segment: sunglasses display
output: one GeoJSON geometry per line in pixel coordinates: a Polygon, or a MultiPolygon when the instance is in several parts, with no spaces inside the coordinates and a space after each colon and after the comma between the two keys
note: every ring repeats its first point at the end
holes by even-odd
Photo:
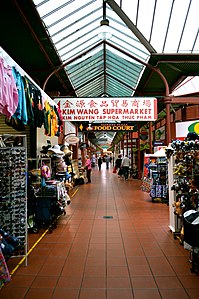
{"type": "Polygon", "coordinates": [[[16,245],[11,253],[7,257],[22,256],[26,255],[27,251],[27,170],[26,172],[27,167],[26,140],[26,136],[19,136],[23,141],[22,145],[14,146],[6,146],[0,147],[0,228],[10,236],[17,240],[16,245]]]}

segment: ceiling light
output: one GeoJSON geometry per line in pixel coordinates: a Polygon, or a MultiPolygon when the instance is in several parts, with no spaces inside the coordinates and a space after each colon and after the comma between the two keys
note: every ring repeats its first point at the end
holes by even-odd
{"type": "Polygon", "coordinates": [[[101,19],[100,26],[98,36],[99,39],[103,40],[107,40],[111,38],[112,36],[112,35],[109,25],[109,20],[107,19],[103,19],[102,21],[101,19]]]}

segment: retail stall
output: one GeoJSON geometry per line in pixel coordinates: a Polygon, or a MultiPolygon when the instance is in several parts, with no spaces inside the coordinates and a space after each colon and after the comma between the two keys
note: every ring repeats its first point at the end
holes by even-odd
{"type": "Polygon", "coordinates": [[[166,147],[162,147],[153,154],[145,154],[144,159],[143,171],[142,186],[141,184],[142,191],[147,192],[149,193],[152,200],[152,202],[160,201],[164,203],[168,203],[168,165],[166,157],[165,150],[166,147]]]}
{"type": "Polygon", "coordinates": [[[65,212],[66,207],[70,201],[64,182],[56,179],[49,176],[45,189],[39,176],[42,172],[42,165],[44,164],[52,171],[51,159],[50,154],[46,159],[41,156],[43,154],[37,155],[37,129],[43,132],[43,139],[51,141],[51,138],[56,138],[52,141],[57,144],[63,126],[61,112],[55,103],[0,46],[0,66],[1,70],[0,79],[1,100],[0,115],[0,212],[0,250],[1,276],[0,283],[1,285],[10,280],[10,277],[6,263],[8,259],[16,257],[23,257],[27,266],[28,238],[28,231],[31,226],[38,230],[42,226],[45,224],[51,225],[58,215],[65,212]],[[50,216],[48,222],[45,217],[42,219],[41,215],[45,214],[44,202],[50,201],[51,199],[54,205],[50,202],[48,207],[50,216]],[[29,170],[37,169],[37,180],[30,183],[29,170]],[[30,184],[33,188],[34,192],[34,202],[30,196],[30,184]]]}
{"type": "Polygon", "coordinates": [[[199,260],[199,219],[198,217],[199,205],[199,136],[194,133],[189,133],[184,140],[175,140],[170,144],[166,150],[167,157],[169,162],[168,172],[169,192],[169,227],[174,236],[178,238],[185,248],[189,250],[194,257],[193,263],[199,260]],[[192,217],[188,217],[191,213],[192,217]],[[193,215],[197,216],[194,219],[193,215]]]}

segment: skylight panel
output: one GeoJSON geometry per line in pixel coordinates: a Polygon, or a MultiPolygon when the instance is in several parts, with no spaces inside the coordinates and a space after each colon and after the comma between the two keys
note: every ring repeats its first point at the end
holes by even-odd
{"type": "Polygon", "coordinates": [[[197,76],[193,77],[189,76],[175,89],[171,95],[176,96],[180,96],[193,93],[199,92],[199,76],[197,76]]]}
{"type": "Polygon", "coordinates": [[[46,16],[50,15],[52,12],[58,10],[62,15],[62,9],[67,6],[69,10],[69,4],[76,2],[75,0],[61,0],[57,1],[51,0],[47,0],[49,1],[35,1],[33,2],[37,5],[37,9],[42,19],[46,16]],[[41,3],[36,3],[39,2],[41,3]]]}
{"type": "Polygon", "coordinates": [[[182,38],[181,44],[180,45],[179,52],[191,52],[194,44],[195,38],[197,34],[199,27],[198,8],[198,3],[194,2],[192,2],[187,19],[186,24],[182,38]]]}
{"type": "Polygon", "coordinates": [[[129,18],[134,24],[135,26],[136,24],[136,20],[137,8],[138,2],[139,0],[132,1],[126,0],[122,0],[122,2],[119,0],[114,1],[117,2],[117,3],[119,7],[121,3],[121,8],[129,18]]]}
{"type": "Polygon", "coordinates": [[[178,48],[178,43],[179,45],[180,38],[183,28],[187,11],[188,7],[189,0],[184,0],[182,6],[182,1],[180,0],[175,0],[174,4],[173,11],[171,18],[170,29],[168,33],[168,37],[166,41],[165,47],[165,51],[163,52],[168,52],[166,53],[172,52],[176,53],[178,48]]]}
{"type": "Polygon", "coordinates": [[[162,53],[163,52],[165,39],[167,35],[167,31],[169,24],[169,19],[172,5],[172,1],[164,1],[164,5],[162,5],[162,2],[158,1],[156,6],[156,10],[155,15],[153,29],[151,39],[151,43],[158,53],[162,53]]]}
{"type": "Polygon", "coordinates": [[[151,30],[153,14],[154,9],[154,5],[155,1],[153,0],[150,0],[146,1],[140,1],[138,17],[138,21],[137,26],[140,32],[142,32],[145,38],[149,41],[150,34],[151,30]]]}

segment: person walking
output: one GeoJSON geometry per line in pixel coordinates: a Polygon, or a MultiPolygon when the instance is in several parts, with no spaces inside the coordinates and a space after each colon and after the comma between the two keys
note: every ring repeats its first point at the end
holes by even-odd
{"type": "Polygon", "coordinates": [[[110,157],[108,154],[106,157],[106,169],[108,170],[109,169],[110,157]]]}
{"type": "Polygon", "coordinates": [[[98,158],[98,167],[99,171],[101,171],[102,159],[100,155],[98,158]]]}
{"type": "Polygon", "coordinates": [[[86,155],[86,160],[85,165],[87,177],[87,181],[88,180],[86,184],[91,183],[91,161],[88,155],[86,155]]]}
{"type": "Polygon", "coordinates": [[[127,154],[126,154],[122,161],[121,165],[122,167],[125,180],[127,180],[129,175],[129,171],[130,163],[131,162],[130,159],[129,159],[127,154]]]}
{"type": "Polygon", "coordinates": [[[120,169],[122,161],[122,156],[123,155],[119,154],[117,160],[116,158],[115,165],[116,169],[120,169]]]}

